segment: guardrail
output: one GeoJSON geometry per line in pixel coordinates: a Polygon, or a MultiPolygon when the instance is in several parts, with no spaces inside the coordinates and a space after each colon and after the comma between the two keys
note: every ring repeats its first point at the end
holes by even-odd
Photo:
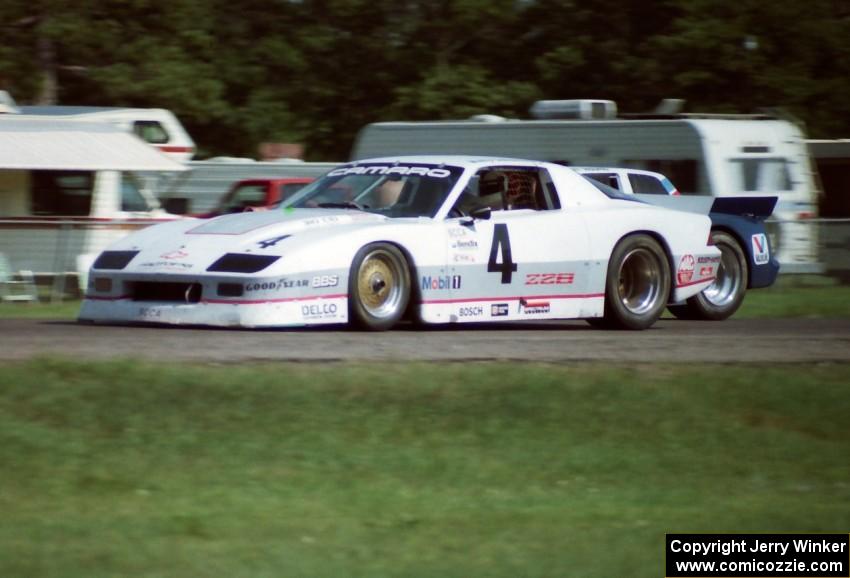
{"type": "MultiPolygon", "coordinates": [[[[85,283],[88,266],[97,254],[114,241],[131,232],[169,219],[32,218],[0,218],[0,252],[6,255],[15,270],[28,270],[34,273],[41,286],[50,286],[50,300],[59,300],[68,295],[79,295],[85,283]]],[[[783,274],[826,274],[850,285],[850,218],[844,219],[815,219],[796,221],[768,221],[768,228],[774,253],[779,256],[783,274]],[[794,259],[782,258],[790,254],[794,259]]]]}

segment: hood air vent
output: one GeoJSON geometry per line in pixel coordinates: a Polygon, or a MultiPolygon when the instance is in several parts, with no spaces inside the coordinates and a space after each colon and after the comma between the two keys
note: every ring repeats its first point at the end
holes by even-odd
{"type": "Polygon", "coordinates": [[[252,273],[261,271],[279,259],[279,256],[254,255],[250,254],[228,253],[213,263],[207,270],[211,272],[252,273]]]}
{"type": "Polygon", "coordinates": [[[93,269],[110,270],[120,270],[126,267],[129,263],[140,251],[104,251],[98,256],[93,265],[93,269]]]}

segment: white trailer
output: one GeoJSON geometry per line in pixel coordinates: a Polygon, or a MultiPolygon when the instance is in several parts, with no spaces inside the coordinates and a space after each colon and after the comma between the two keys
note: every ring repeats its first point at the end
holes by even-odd
{"type": "Polygon", "coordinates": [[[367,125],[358,134],[352,152],[352,159],[408,154],[476,154],[539,159],[571,165],[628,167],[659,172],[668,176],[683,195],[740,196],[778,196],[780,200],[774,215],[779,225],[773,232],[780,260],[788,269],[812,267],[817,261],[817,247],[814,229],[802,221],[817,215],[817,189],[803,131],[793,122],[766,115],[677,115],[645,115],[610,119],[534,120],[515,120],[486,116],[479,120],[419,122],[384,122],[367,125]]]}
{"type": "Polygon", "coordinates": [[[135,108],[50,105],[52,106],[17,106],[20,114],[46,117],[55,121],[70,120],[84,120],[110,124],[135,135],[168,156],[181,162],[189,161],[195,155],[195,143],[176,116],[168,110],[156,108],[135,108]]]}
{"type": "Polygon", "coordinates": [[[135,176],[154,171],[185,171],[183,164],[169,158],[132,134],[112,125],[78,120],[63,120],[17,114],[0,115],[0,251],[7,256],[15,268],[47,275],[70,273],[77,271],[80,256],[99,253],[108,243],[132,230],[160,220],[176,218],[159,208],[157,201],[135,176]]]}

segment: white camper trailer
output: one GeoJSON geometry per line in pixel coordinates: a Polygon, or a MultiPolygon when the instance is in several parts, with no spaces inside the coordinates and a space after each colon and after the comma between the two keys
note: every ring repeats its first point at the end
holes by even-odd
{"type": "Polygon", "coordinates": [[[195,143],[174,114],[168,110],[160,109],[81,106],[17,106],[21,114],[47,117],[56,120],[87,120],[111,124],[127,132],[132,133],[173,159],[183,162],[191,160],[195,152],[195,143]]]}
{"type": "Polygon", "coordinates": [[[77,120],[63,120],[14,114],[0,115],[0,249],[18,269],[30,270],[40,274],[62,274],[77,270],[79,255],[97,254],[107,244],[132,230],[159,220],[176,218],[160,209],[154,197],[140,185],[134,175],[154,171],[184,171],[183,165],[165,156],[135,136],[111,125],[77,120]]]}
{"type": "Polygon", "coordinates": [[[566,120],[515,120],[487,117],[486,121],[385,122],[368,125],[361,130],[354,144],[352,159],[409,154],[476,154],[539,159],[572,165],[629,167],[664,173],[683,195],[737,196],[742,195],[778,196],[780,200],[773,218],[780,221],[775,240],[782,265],[808,266],[817,262],[814,228],[802,221],[817,215],[817,190],[804,135],[798,126],[789,121],[764,115],[676,115],[647,115],[601,120],[596,116],[566,120]]]}

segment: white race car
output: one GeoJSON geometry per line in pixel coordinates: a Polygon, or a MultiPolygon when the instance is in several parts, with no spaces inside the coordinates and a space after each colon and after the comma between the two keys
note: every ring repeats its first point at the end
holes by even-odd
{"type": "Polygon", "coordinates": [[[650,328],[668,304],[681,303],[713,284],[720,261],[720,251],[710,243],[710,218],[608,196],[570,168],[550,163],[498,158],[421,156],[362,160],[340,166],[298,192],[275,210],[224,215],[210,220],[186,219],[149,227],[116,242],[93,262],[80,321],[240,327],[285,327],[349,322],[371,330],[389,329],[405,317],[424,323],[502,322],[511,320],[586,319],[595,325],[631,329],[650,328]]]}
{"type": "Polygon", "coordinates": [[[626,194],[650,194],[680,196],[679,192],[675,186],[665,175],[655,172],[631,168],[611,167],[571,166],[572,169],[586,177],[611,187],[626,194]]]}

